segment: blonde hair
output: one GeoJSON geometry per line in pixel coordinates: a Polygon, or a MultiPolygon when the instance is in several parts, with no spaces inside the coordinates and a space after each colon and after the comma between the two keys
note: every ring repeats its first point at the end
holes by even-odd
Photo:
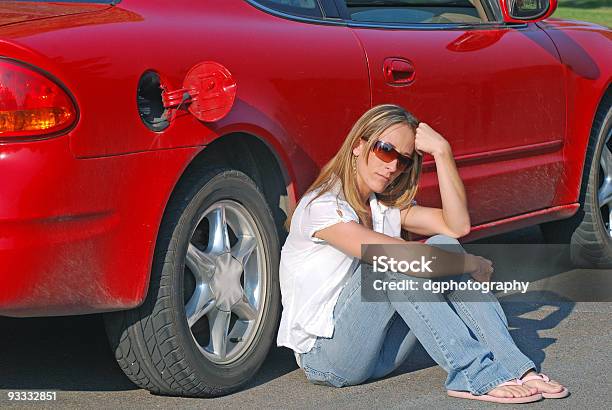
{"type": "MultiPolygon", "coordinates": [[[[322,168],[318,176],[303,195],[320,188],[318,193],[312,200],[331,190],[339,178],[345,199],[355,211],[362,222],[370,220],[370,212],[362,202],[358,193],[356,177],[352,167],[353,155],[353,148],[357,146],[362,138],[367,140],[365,148],[365,161],[368,162],[369,152],[382,133],[390,127],[397,124],[407,124],[415,133],[419,122],[412,114],[401,107],[393,104],[383,104],[374,107],[367,111],[356,121],[336,155],[326,164],[322,168]]],[[[408,172],[399,174],[393,182],[389,184],[384,192],[376,194],[379,201],[388,206],[402,209],[410,207],[417,192],[422,166],[422,156],[417,153],[415,148],[413,155],[414,162],[408,172]]],[[[294,210],[292,208],[285,222],[285,228],[289,231],[294,210]]]]}

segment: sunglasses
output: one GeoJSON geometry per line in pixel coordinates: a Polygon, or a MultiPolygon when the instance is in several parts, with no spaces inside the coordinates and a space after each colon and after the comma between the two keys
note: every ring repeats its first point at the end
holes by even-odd
{"type": "Polygon", "coordinates": [[[394,146],[390,143],[381,140],[377,140],[373,145],[372,150],[377,157],[378,158],[385,162],[391,162],[396,159],[398,160],[397,168],[403,172],[411,167],[415,161],[413,157],[403,155],[396,150],[394,146]]]}

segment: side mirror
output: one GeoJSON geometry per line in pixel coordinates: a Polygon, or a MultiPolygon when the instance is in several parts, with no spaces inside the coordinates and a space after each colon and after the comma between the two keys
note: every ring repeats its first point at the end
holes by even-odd
{"type": "Polygon", "coordinates": [[[522,22],[535,22],[543,20],[551,16],[557,8],[557,0],[498,0],[500,3],[503,16],[505,22],[521,23],[522,22]]]}

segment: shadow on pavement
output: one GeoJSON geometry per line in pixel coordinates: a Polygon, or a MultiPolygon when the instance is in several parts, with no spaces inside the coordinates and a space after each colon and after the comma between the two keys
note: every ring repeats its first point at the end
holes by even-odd
{"type": "Polygon", "coordinates": [[[0,378],[0,389],[19,390],[30,389],[51,390],[108,391],[131,390],[136,388],[123,373],[115,361],[107,341],[101,315],[84,315],[83,316],[36,318],[25,319],[0,317],[0,326],[3,336],[0,340],[0,367],[2,371],[0,378]]]}
{"type": "Polygon", "coordinates": [[[540,303],[518,302],[512,302],[512,296],[507,297],[500,301],[509,321],[510,333],[516,344],[523,353],[533,360],[539,371],[546,355],[544,349],[555,343],[557,339],[549,337],[544,337],[540,334],[544,331],[552,329],[559,325],[562,321],[570,315],[576,303],[569,301],[566,302],[549,300],[545,292],[532,292],[537,295],[539,293],[542,299],[548,301],[540,303]],[[520,317],[531,312],[539,311],[542,308],[546,308],[548,313],[543,319],[530,318],[520,317]]]}

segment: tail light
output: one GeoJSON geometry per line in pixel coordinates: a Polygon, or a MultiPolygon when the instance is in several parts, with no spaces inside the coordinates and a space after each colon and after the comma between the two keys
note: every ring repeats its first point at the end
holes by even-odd
{"type": "Polygon", "coordinates": [[[30,67],[11,60],[0,59],[0,142],[8,142],[20,139],[36,139],[52,137],[68,129],[77,121],[77,111],[72,99],[64,89],[59,84],[43,74],[30,67]]]}

